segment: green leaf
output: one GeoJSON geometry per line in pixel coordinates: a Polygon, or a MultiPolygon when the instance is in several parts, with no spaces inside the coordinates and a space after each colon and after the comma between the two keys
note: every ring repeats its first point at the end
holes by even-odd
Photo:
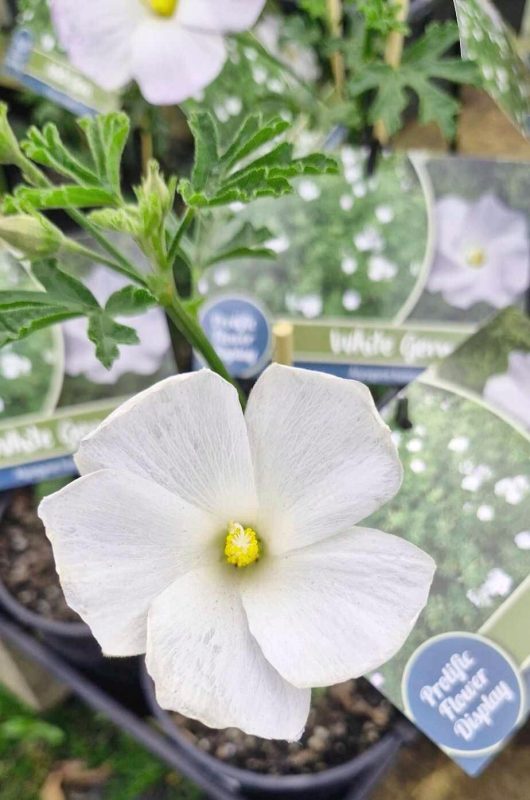
{"type": "Polygon", "coordinates": [[[435,22],[429,24],[426,28],[424,34],[413,42],[407,44],[403,54],[403,63],[413,63],[418,64],[435,62],[451,47],[459,41],[459,30],[456,22],[447,22],[443,23],[435,22]]]}
{"type": "Polygon", "coordinates": [[[14,197],[5,197],[3,203],[5,213],[13,213],[20,209],[46,210],[72,208],[89,208],[112,205],[116,204],[116,198],[115,194],[103,188],[91,187],[85,187],[73,185],[62,186],[40,189],[21,187],[16,190],[14,197]]]}
{"type": "Polygon", "coordinates": [[[25,307],[35,307],[53,304],[50,300],[46,292],[42,291],[10,291],[0,291],[0,309],[7,309],[25,307]]]}
{"type": "Polygon", "coordinates": [[[157,304],[156,298],[146,289],[135,286],[131,284],[119,290],[110,296],[106,304],[105,309],[110,315],[133,315],[138,314],[157,304]]]}
{"type": "Polygon", "coordinates": [[[85,134],[87,139],[98,176],[116,193],[120,194],[121,161],[129,133],[130,125],[129,117],[122,112],[114,112],[94,117],[84,117],[78,120],[78,124],[85,134]]]}
{"type": "Polygon", "coordinates": [[[53,302],[61,303],[78,308],[81,312],[100,308],[95,297],[84,284],[72,276],[60,270],[55,262],[50,260],[44,260],[33,264],[32,272],[45,289],[49,298],[53,298],[53,302]]]}
{"type": "Polygon", "coordinates": [[[222,162],[225,167],[230,168],[254,152],[275,139],[283,133],[290,127],[290,123],[279,117],[273,119],[266,123],[262,123],[260,115],[250,118],[251,122],[245,129],[245,123],[236,136],[234,142],[227,150],[222,158],[222,162]],[[250,136],[246,135],[251,132],[250,136]]]}
{"type": "Polygon", "coordinates": [[[82,315],[82,311],[75,311],[57,304],[49,303],[50,304],[32,305],[8,308],[0,308],[0,348],[8,343],[22,339],[39,330],[82,315]]]}
{"type": "Polygon", "coordinates": [[[22,150],[28,158],[41,165],[49,168],[60,174],[84,185],[100,186],[101,181],[97,174],[70,152],[63,143],[58,130],[54,124],[48,122],[41,131],[33,126],[27,131],[27,139],[21,143],[22,150]]]}
{"type": "Polygon", "coordinates": [[[119,344],[131,345],[139,342],[138,335],[134,329],[116,322],[106,312],[100,312],[89,315],[88,332],[88,337],[94,343],[96,350],[96,356],[105,367],[109,369],[119,355],[119,344]]]}
{"type": "Polygon", "coordinates": [[[212,172],[217,170],[219,158],[218,139],[217,129],[213,117],[208,111],[192,112],[188,121],[195,140],[195,160],[191,179],[191,183],[195,191],[202,191],[206,186],[212,172]]]}
{"type": "Polygon", "coordinates": [[[424,34],[405,50],[401,65],[395,68],[383,63],[366,64],[362,71],[348,82],[349,93],[356,97],[368,92],[374,92],[369,111],[369,122],[374,123],[381,120],[390,136],[400,128],[403,113],[408,103],[409,92],[415,93],[418,97],[421,122],[436,122],[448,139],[454,135],[456,114],[458,110],[458,104],[450,94],[438,86],[436,81],[442,79],[458,82],[473,82],[477,75],[475,67],[469,62],[451,58],[444,59],[442,54],[458,40],[458,27],[452,23],[434,23],[428,26],[424,34]]]}
{"type": "Polygon", "coordinates": [[[268,248],[262,247],[242,247],[221,251],[207,261],[205,266],[210,266],[222,262],[233,260],[246,258],[261,259],[271,259],[276,257],[276,252],[268,248]]]}
{"type": "Polygon", "coordinates": [[[129,205],[124,207],[116,209],[104,209],[92,211],[88,216],[90,221],[99,227],[108,230],[136,235],[141,231],[141,226],[138,207],[133,205],[129,205]]]}

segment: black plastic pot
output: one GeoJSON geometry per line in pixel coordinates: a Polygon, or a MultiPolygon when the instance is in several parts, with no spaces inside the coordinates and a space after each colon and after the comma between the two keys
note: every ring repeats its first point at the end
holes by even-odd
{"type": "Polygon", "coordinates": [[[172,741],[179,754],[188,758],[193,764],[214,776],[222,786],[256,800],[267,800],[273,797],[279,800],[364,800],[393,763],[401,746],[415,737],[415,728],[405,720],[398,720],[390,731],[368,750],[348,762],[320,773],[283,776],[268,776],[228,765],[199,749],[181,734],[168,713],[159,706],[156,700],[154,685],[144,666],[142,677],[142,682],[148,705],[161,728],[172,741]]]}
{"type": "MultiPolygon", "coordinates": [[[[33,630],[54,650],[70,662],[84,669],[89,670],[107,669],[109,660],[104,658],[99,645],[93,636],[88,626],[83,622],[70,622],[48,619],[25,607],[17,600],[0,579],[0,605],[22,626],[33,630]]],[[[0,497],[0,522],[9,504],[11,497],[10,492],[4,492],[0,497]]]]}
{"type": "Polygon", "coordinates": [[[8,590],[0,580],[0,605],[18,622],[25,627],[29,627],[39,634],[40,638],[69,661],[78,665],[90,667],[101,662],[103,658],[100,647],[92,635],[88,626],[81,621],[77,622],[58,621],[45,618],[23,606],[8,590]]]}

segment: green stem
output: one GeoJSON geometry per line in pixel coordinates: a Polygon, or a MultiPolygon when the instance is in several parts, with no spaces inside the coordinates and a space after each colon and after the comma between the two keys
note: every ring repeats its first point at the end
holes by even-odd
{"type": "Polygon", "coordinates": [[[195,209],[188,207],[181,220],[178,228],[171,243],[168,254],[168,264],[172,266],[176,258],[180,248],[180,243],[183,236],[189,227],[195,216],[195,209]]]}
{"type": "MultiPolygon", "coordinates": [[[[142,276],[136,269],[108,239],[79,210],[65,208],[66,213],[81,227],[85,230],[113,257],[112,261],[104,259],[98,256],[100,260],[143,286],[146,286],[146,282],[142,276]]],[[[29,182],[41,188],[46,188],[52,185],[46,175],[28,159],[24,158],[18,165],[29,182]]]]}
{"type": "Polygon", "coordinates": [[[246,398],[242,390],[231,377],[222,361],[212,346],[199,323],[188,313],[177,294],[173,292],[170,302],[164,304],[165,311],[175,326],[185,337],[194,349],[200,353],[210,368],[236,388],[243,410],[246,405],[246,398]]]}
{"type": "Polygon", "coordinates": [[[113,260],[103,258],[98,254],[96,254],[99,260],[125,275],[137,283],[143,286],[147,286],[147,282],[130,261],[123,256],[119,249],[114,246],[83,214],[76,209],[65,209],[69,216],[81,227],[89,233],[113,258],[113,260]]]}

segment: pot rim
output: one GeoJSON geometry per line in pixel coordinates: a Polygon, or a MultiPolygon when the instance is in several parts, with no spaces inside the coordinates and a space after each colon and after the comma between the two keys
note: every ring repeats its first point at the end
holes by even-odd
{"type": "Polygon", "coordinates": [[[87,638],[92,636],[89,626],[82,621],[71,622],[49,619],[28,608],[21,604],[11,592],[7,588],[0,578],[0,605],[2,605],[7,609],[9,613],[24,624],[50,634],[54,634],[66,637],[76,638],[83,637],[87,638]]]}
{"type": "Polygon", "coordinates": [[[281,776],[260,774],[247,769],[226,764],[197,747],[180,734],[177,727],[172,723],[168,712],[160,707],[156,699],[154,683],[149,674],[144,661],[141,665],[141,681],[149,706],[160,725],[169,738],[186,753],[207,768],[235,781],[244,788],[271,790],[324,789],[347,784],[371,767],[376,767],[385,756],[389,756],[392,751],[396,752],[404,742],[406,737],[401,734],[395,724],[383,737],[367,750],[342,764],[331,767],[320,773],[281,776]]]}
{"type": "MultiPolygon", "coordinates": [[[[40,630],[46,633],[72,638],[87,637],[92,637],[91,629],[84,621],[71,622],[49,619],[27,608],[21,603],[16,598],[8,589],[3,580],[0,577],[0,604],[14,617],[26,625],[40,630]]],[[[0,503],[0,524],[11,499],[12,491],[1,492],[0,503]]]]}

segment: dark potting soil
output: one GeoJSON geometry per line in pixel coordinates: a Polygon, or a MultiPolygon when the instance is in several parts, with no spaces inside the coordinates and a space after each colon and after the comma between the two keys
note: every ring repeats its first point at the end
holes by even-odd
{"type": "Polygon", "coordinates": [[[377,742],[389,728],[396,712],[388,701],[365,679],[357,679],[314,692],[310,714],[302,739],[295,743],[267,740],[245,734],[237,729],[214,730],[174,712],[171,717],[182,735],[202,750],[230,765],[269,775],[284,775],[320,772],[350,760],[377,742]]]}
{"type": "Polygon", "coordinates": [[[52,549],[36,510],[38,503],[32,487],[15,490],[0,523],[0,579],[8,590],[19,603],[28,609],[46,618],[66,622],[79,622],[80,618],[66,603],[55,567],[52,549]]]}

